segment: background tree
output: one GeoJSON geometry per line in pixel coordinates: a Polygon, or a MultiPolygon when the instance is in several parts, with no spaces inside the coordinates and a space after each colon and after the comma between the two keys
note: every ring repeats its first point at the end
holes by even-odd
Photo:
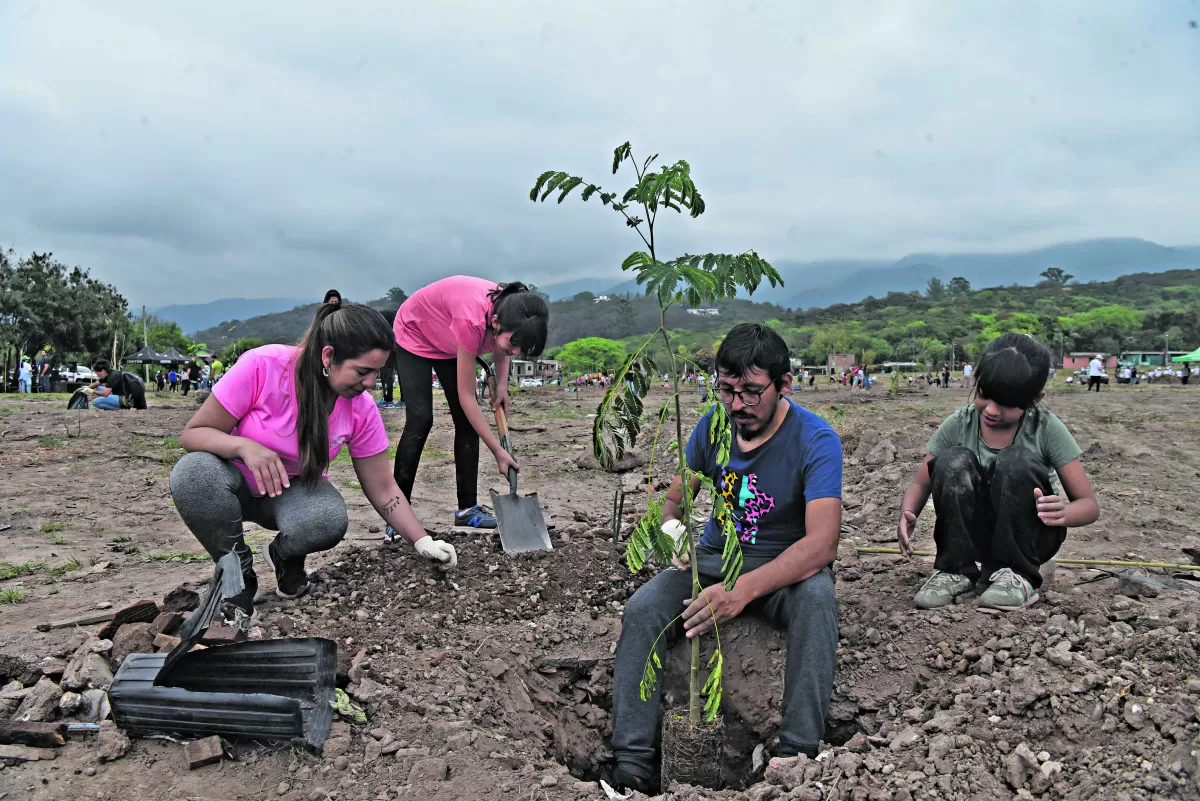
{"type": "Polygon", "coordinates": [[[617,369],[626,358],[626,348],[621,342],[598,337],[589,337],[569,343],[558,350],[556,357],[564,362],[564,368],[571,373],[609,372],[617,369]]]}
{"type": "Polygon", "coordinates": [[[1065,272],[1064,270],[1058,267],[1051,267],[1040,274],[1043,277],[1051,284],[1059,286],[1063,286],[1071,280],[1074,276],[1065,272]]]}
{"type": "Polygon", "coordinates": [[[227,368],[236,362],[239,357],[247,351],[268,344],[260,339],[252,337],[245,337],[237,340],[225,348],[221,353],[220,358],[227,368]]]}
{"type": "Polygon", "coordinates": [[[393,307],[397,308],[407,300],[408,296],[406,292],[401,287],[391,287],[385,295],[386,301],[393,307]]]}
{"type": "MultiPolygon", "coordinates": [[[[582,185],[581,198],[586,201],[595,196],[637,234],[647,249],[630,254],[622,263],[622,270],[635,272],[637,282],[659,306],[659,326],[642,345],[629,356],[621,372],[639,358],[646,364],[645,347],[661,335],[673,394],[657,411],[658,433],[674,409],[676,470],[683,480],[683,520],[687,532],[681,545],[691,557],[693,601],[701,590],[695,553],[696,528],[692,513],[694,502],[689,485],[694,477],[709,489],[718,509],[725,503],[708,477],[691,471],[686,462],[682,425],[680,377],[687,363],[676,354],[668,329],[667,310],[686,304],[692,307],[735,296],[740,289],[753,293],[764,280],[774,287],[783,283],[775,269],[753,251],[731,254],[684,255],[665,262],[658,257],[656,227],[658,213],[667,210],[697,218],[705,211],[705,204],[692,179],[690,165],[682,159],[655,172],[650,169],[658,154],[652,155],[639,164],[628,141],[614,150],[612,166],[614,176],[627,161],[636,175],[636,184],[621,193],[607,191],[567,172],[551,170],[540,175],[530,193],[530,200],[543,202],[555,191],[560,205],[573,190],[582,185]]],[[[623,454],[626,444],[634,445],[642,424],[643,402],[651,384],[641,372],[634,372],[633,388],[619,380],[605,395],[598,408],[593,430],[594,453],[602,465],[609,465],[623,454]]],[[[627,563],[632,571],[641,570],[651,555],[665,565],[676,553],[676,544],[661,531],[663,500],[651,495],[647,514],[638,522],[627,548],[627,563]]],[[[698,638],[692,639],[688,722],[693,729],[699,727],[702,719],[715,720],[720,702],[722,657],[718,633],[717,647],[709,664],[712,670],[702,690],[699,683],[700,655],[698,638]]],[[[730,516],[725,517],[723,573],[726,586],[732,588],[743,565],[740,545],[730,516]]],[[[711,401],[715,398],[711,385],[708,390],[713,417],[712,434],[721,462],[727,465],[733,432],[723,405],[711,401]]],[[[658,654],[654,651],[648,655],[641,687],[643,700],[649,697],[657,680],[658,654]]]]}
{"type": "Polygon", "coordinates": [[[931,300],[938,301],[943,300],[946,295],[946,289],[945,285],[937,276],[929,278],[926,289],[926,294],[931,300]]]}
{"type": "Polygon", "coordinates": [[[181,353],[186,352],[191,342],[177,323],[158,319],[155,315],[148,315],[147,321],[146,337],[149,345],[156,351],[161,353],[171,348],[175,348],[181,353]]]}
{"type": "Polygon", "coordinates": [[[971,293],[971,284],[965,277],[957,276],[951,279],[947,288],[947,292],[951,297],[960,298],[967,296],[971,293]]]}

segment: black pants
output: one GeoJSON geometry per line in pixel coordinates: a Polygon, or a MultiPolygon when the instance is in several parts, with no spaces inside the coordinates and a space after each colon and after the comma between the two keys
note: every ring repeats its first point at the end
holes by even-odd
{"type": "Polygon", "coordinates": [[[466,417],[458,391],[456,359],[437,360],[420,357],[396,346],[396,370],[406,407],[405,425],[397,447],[394,476],[405,497],[410,500],[421,455],[433,422],[431,370],[435,373],[445,393],[455,428],[454,447],[458,505],[459,510],[473,507],[477,502],[479,451],[479,437],[466,417]]]}
{"type": "Polygon", "coordinates": [[[181,382],[181,395],[186,397],[191,387],[191,381],[186,379],[181,382]]]}
{"type": "Polygon", "coordinates": [[[1101,385],[1101,380],[1099,376],[1090,376],[1089,379],[1087,390],[1091,391],[1094,386],[1096,390],[1099,393],[1101,385]]]}
{"type": "Polygon", "coordinates": [[[383,401],[389,403],[393,403],[393,390],[395,382],[396,373],[394,367],[386,366],[380,371],[380,375],[382,386],[382,391],[383,401]]]}
{"type": "Polygon", "coordinates": [[[986,579],[998,569],[1007,567],[1024,577],[1035,589],[1041,585],[1040,566],[1051,559],[1065,540],[1067,528],[1045,525],[1037,515],[1034,489],[1039,487],[1045,495],[1051,494],[1048,467],[1032,451],[1011,445],[1001,451],[988,469],[983,468],[975,453],[964,447],[952,448],[937,455],[931,463],[932,493],[936,514],[934,537],[937,551],[934,568],[978,579],[981,573],[986,579]]]}

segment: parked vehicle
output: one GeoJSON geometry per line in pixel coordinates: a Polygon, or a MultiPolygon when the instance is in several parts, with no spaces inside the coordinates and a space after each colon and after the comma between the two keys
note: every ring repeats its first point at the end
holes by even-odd
{"type": "Polygon", "coordinates": [[[543,382],[541,379],[533,378],[526,378],[521,380],[520,385],[521,388],[530,388],[543,386],[543,382]]]}

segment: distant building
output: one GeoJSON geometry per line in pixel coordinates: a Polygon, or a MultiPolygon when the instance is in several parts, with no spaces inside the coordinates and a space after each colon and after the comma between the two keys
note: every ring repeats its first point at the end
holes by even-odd
{"type": "MultiPolygon", "coordinates": [[[[1163,351],[1127,351],[1120,354],[1119,365],[1124,366],[1146,366],[1150,367],[1167,365],[1163,351]]],[[[1191,351],[1169,351],[1165,357],[1172,358],[1189,353],[1191,351]]]]}
{"type": "Polygon", "coordinates": [[[720,312],[719,308],[689,308],[686,313],[699,316],[719,316],[720,312]]]}
{"type": "Polygon", "coordinates": [[[559,360],[540,360],[536,362],[535,373],[535,377],[546,379],[555,378],[560,375],[564,363],[559,360]]]}
{"type": "Polygon", "coordinates": [[[857,358],[855,354],[830,354],[827,358],[827,369],[831,374],[838,373],[843,369],[847,370],[856,365],[857,358]]]}
{"type": "Polygon", "coordinates": [[[540,360],[536,361],[513,359],[510,363],[510,372],[511,378],[517,381],[527,378],[551,379],[557,377],[561,372],[564,362],[557,360],[540,360]]]}
{"type": "MultiPolygon", "coordinates": [[[[1068,371],[1083,370],[1088,369],[1090,361],[1094,358],[1096,352],[1072,352],[1063,356],[1063,369],[1068,371]]],[[[1118,358],[1115,354],[1104,357],[1104,365],[1105,369],[1115,369],[1118,365],[1118,358]]]]}
{"type": "Polygon", "coordinates": [[[606,295],[600,295],[595,297],[593,301],[594,303],[607,302],[610,300],[610,297],[606,295]]]}

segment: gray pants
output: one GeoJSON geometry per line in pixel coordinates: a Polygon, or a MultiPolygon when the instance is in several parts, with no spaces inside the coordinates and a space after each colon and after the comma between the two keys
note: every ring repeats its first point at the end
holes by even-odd
{"type": "MultiPolygon", "coordinates": [[[[824,733],[824,723],[831,700],[838,642],[837,605],[832,571],[827,567],[805,581],[785,587],[748,605],[743,613],[760,614],[773,625],[786,630],[788,643],[780,742],[780,752],[814,754],[824,733]]],[[[627,604],[615,660],[613,682],[613,752],[618,763],[624,763],[636,776],[649,777],[653,770],[661,718],[661,681],[656,687],[652,699],[642,702],[638,689],[646,659],[656,638],[683,609],[682,602],[691,595],[691,573],[667,568],[635,592],[627,604]]],[[[721,554],[700,549],[696,556],[702,586],[708,586],[721,580],[721,554]]],[[[744,574],[771,560],[746,557],[744,574]]],[[[675,641],[684,630],[678,621],[663,640],[675,641]]],[[[659,658],[665,658],[666,646],[660,641],[659,658]]]]}
{"type": "Polygon", "coordinates": [[[228,552],[239,553],[244,570],[250,568],[253,556],[243,539],[242,520],[248,520],[268,529],[280,532],[275,542],[282,558],[302,557],[314,552],[331,549],[341,541],[348,528],[347,510],[341,494],[324,478],[312,489],[305,488],[297,478],[277,497],[253,496],[246,478],[233,463],[207,452],[190,452],[180,459],[171,472],[170,485],[173,500],[181,519],[215,561],[228,552]]]}

